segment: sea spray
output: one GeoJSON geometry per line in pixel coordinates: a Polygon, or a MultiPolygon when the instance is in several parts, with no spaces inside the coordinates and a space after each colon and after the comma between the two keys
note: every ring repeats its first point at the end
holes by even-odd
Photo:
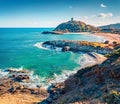
{"type": "Polygon", "coordinates": [[[38,42],[33,45],[34,46],[41,49],[47,50],[49,49],[42,46],[43,42],[38,42]]]}
{"type": "Polygon", "coordinates": [[[39,48],[39,49],[48,50],[54,50],[60,52],[62,51],[62,48],[60,47],[54,47],[54,48],[50,45],[44,45],[43,47],[43,43],[45,42],[38,42],[36,43],[32,46],[39,48]]]}
{"type": "MultiPolygon", "coordinates": [[[[10,73],[6,70],[11,70],[16,72],[16,73],[20,71],[24,70],[28,73],[24,73],[27,74],[29,76],[29,80],[31,81],[27,82],[19,82],[22,84],[28,87],[32,88],[36,88],[38,85],[42,87],[46,88],[52,84],[52,83],[56,83],[63,82],[70,76],[76,73],[77,71],[82,69],[83,68],[97,64],[99,64],[99,61],[96,61],[96,59],[99,60],[97,59],[98,57],[101,61],[100,57],[104,60],[105,60],[104,56],[94,53],[93,52],[94,58],[92,55],[88,54],[84,54],[77,59],[77,64],[78,62],[80,66],[75,68],[72,70],[62,70],[61,74],[54,73],[52,77],[46,78],[48,77],[42,77],[34,74],[34,70],[32,71],[31,71],[27,69],[22,68],[24,67],[16,68],[7,68],[4,70],[0,70],[0,73],[1,77],[9,77],[9,76],[13,74],[11,73],[10,73]]],[[[73,54],[72,53],[71,58],[75,57],[73,56],[72,55],[75,55],[73,54]]]]}
{"type": "Polygon", "coordinates": [[[96,52],[90,52],[92,53],[88,53],[81,55],[83,56],[79,59],[79,63],[81,66],[81,68],[83,68],[95,65],[96,64],[100,64],[107,59],[107,58],[100,54],[94,53],[96,52]]]}
{"type": "MultiPolygon", "coordinates": [[[[37,29],[34,28],[26,29],[19,28],[7,29],[7,32],[6,29],[1,28],[0,31],[2,31],[0,35],[1,43],[2,43],[0,49],[0,66],[1,70],[0,71],[0,75],[1,77],[8,76],[9,73],[4,71],[4,69],[7,69],[7,67],[13,70],[26,70],[29,72],[31,83],[22,83],[31,87],[32,85],[33,87],[38,84],[45,86],[50,84],[49,80],[51,83],[57,81],[57,82],[65,80],[68,77],[73,73],[77,72],[81,67],[82,66],[80,65],[85,66],[84,64],[79,62],[79,58],[81,58],[81,55],[76,55],[76,53],[69,52],[63,53],[59,52],[62,50],[60,48],[56,48],[55,52],[54,49],[52,51],[46,47],[46,48],[42,46],[42,42],[53,40],[64,40],[62,39],[69,40],[77,40],[96,41],[100,41],[101,43],[101,39],[98,37],[94,37],[90,35],[89,34],[89,38],[88,35],[71,34],[59,35],[46,35],[40,34],[42,31],[49,30],[47,27],[46,29],[41,28],[37,29]],[[18,67],[22,66],[24,67],[20,68],[18,67]]],[[[51,30],[53,30],[54,29],[49,29],[51,30]]]]}

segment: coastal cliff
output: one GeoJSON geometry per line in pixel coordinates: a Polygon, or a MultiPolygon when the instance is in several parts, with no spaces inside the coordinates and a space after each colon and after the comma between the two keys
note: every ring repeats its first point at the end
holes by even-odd
{"type": "Polygon", "coordinates": [[[63,85],[62,92],[59,96],[58,99],[53,100],[52,104],[71,104],[69,103],[76,104],[120,104],[120,48],[116,47],[118,48],[111,54],[109,54],[109,58],[101,64],[90,67],[84,68],[80,70],[75,74],[71,76],[63,83],[57,84],[57,86],[52,86],[54,87],[52,89],[54,92],[58,90],[58,85],[63,85]]]}

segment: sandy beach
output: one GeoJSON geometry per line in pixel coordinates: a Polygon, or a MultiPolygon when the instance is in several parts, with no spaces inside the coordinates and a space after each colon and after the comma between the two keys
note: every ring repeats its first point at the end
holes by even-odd
{"type": "Polygon", "coordinates": [[[1,96],[0,97],[0,104],[32,104],[42,101],[43,99],[39,97],[37,97],[33,95],[22,93],[21,94],[19,93],[13,94],[7,93],[1,96]]]}
{"type": "Polygon", "coordinates": [[[98,33],[84,32],[79,32],[75,33],[63,33],[66,34],[79,34],[90,35],[94,35],[99,36],[104,38],[104,40],[108,40],[111,44],[113,41],[117,41],[115,42],[120,43],[120,35],[119,34],[105,33],[98,33]]]}
{"type": "Polygon", "coordinates": [[[105,38],[105,40],[108,40],[111,44],[113,41],[117,41],[115,42],[120,43],[120,35],[116,34],[106,33],[96,33],[93,35],[101,36],[105,38]]]}

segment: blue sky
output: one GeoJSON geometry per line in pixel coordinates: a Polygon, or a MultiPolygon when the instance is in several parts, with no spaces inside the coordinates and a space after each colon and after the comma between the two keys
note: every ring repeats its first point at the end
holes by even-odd
{"type": "Polygon", "coordinates": [[[0,27],[54,27],[58,25],[58,24],[62,22],[67,21],[72,17],[76,20],[79,20],[87,23],[93,25],[98,26],[107,24],[120,23],[120,0],[0,0],[0,27]]]}

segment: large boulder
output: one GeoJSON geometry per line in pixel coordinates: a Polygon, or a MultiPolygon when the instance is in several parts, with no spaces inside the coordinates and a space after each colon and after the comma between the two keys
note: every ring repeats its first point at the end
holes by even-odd
{"type": "Polygon", "coordinates": [[[70,49],[70,47],[68,46],[64,46],[62,49],[63,52],[71,50],[70,49]]]}

